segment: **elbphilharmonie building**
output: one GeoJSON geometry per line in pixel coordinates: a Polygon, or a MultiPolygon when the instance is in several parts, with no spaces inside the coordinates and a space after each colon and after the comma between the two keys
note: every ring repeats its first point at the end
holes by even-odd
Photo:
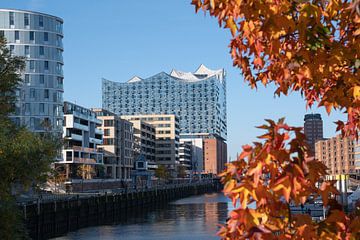
{"type": "Polygon", "coordinates": [[[209,134],[214,135],[226,141],[227,134],[226,111],[226,75],[224,69],[212,70],[201,64],[195,72],[186,72],[173,70],[169,73],[161,72],[153,76],[146,78],[141,78],[136,76],[125,82],[116,82],[105,79],[102,82],[102,102],[103,108],[120,115],[159,114],[175,114],[179,119],[180,135],[198,135],[209,134]]]}

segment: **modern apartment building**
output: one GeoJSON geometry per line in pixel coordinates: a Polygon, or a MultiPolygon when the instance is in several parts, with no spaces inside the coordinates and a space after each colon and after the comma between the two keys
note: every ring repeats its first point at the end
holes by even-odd
{"type": "Polygon", "coordinates": [[[181,141],[181,139],[180,138],[179,153],[179,160],[180,166],[181,166],[185,167],[186,171],[191,172],[192,168],[193,170],[192,161],[192,142],[190,141],[181,141]]]}
{"type": "Polygon", "coordinates": [[[41,132],[50,130],[60,135],[62,131],[62,126],[63,114],[62,110],[63,100],[63,47],[62,43],[63,35],[63,21],[61,18],[37,12],[8,9],[0,9],[0,36],[4,36],[7,40],[7,44],[13,55],[26,57],[26,67],[22,77],[23,81],[16,93],[17,97],[16,110],[12,117],[15,123],[27,126],[32,132],[41,132]]]}
{"type": "Polygon", "coordinates": [[[155,156],[156,164],[160,165],[164,165],[171,170],[176,171],[179,164],[179,123],[178,119],[175,115],[171,114],[149,114],[147,115],[126,115],[120,116],[124,119],[131,121],[136,120],[134,121],[140,120],[149,124],[155,128],[155,156]]]}
{"type": "Polygon", "coordinates": [[[134,142],[133,149],[133,158],[135,162],[139,159],[143,160],[148,165],[143,168],[152,169],[156,169],[155,150],[155,127],[148,123],[140,119],[134,120],[129,119],[125,119],[132,123],[133,125],[134,142]]]}
{"type": "Polygon", "coordinates": [[[227,133],[226,112],[226,78],[224,69],[216,70],[211,70],[201,64],[198,69],[192,73],[173,70],[168,74],[164,72],[159,73],[151,77],[143,79],[136,76],[124,83],[115,82],[103,79],[102,86],[103,108],[120,115],[168,114],[175,114],[179,119],[180,134],[194,134],[198,133],[211,134],[215,134],[226,140],[227,133]]]}
{"type": "Polygon", "coordinates": [[[102,124],[101,120],[97,119],[95,112],[75,104],[68,102],[64,102],[64,106],[63,110],[64,114],[64,119],[63,134],[64,144],[62,152],[63,158],[61,161],[57,162],[57,164],[63,164],[67,180],[80,178],[85,179],[90,179],[98,177],[102,177],[101,169],[103,165],[103,153],[98,149],[98,145],[102,145],[103,133],[100,128],[102,124]]]}
{"type": "Polygon", "coordinates": [[[308,143],[310,147],[311,155],[315,155],[315,142],[318,140],[322,140],[323,138],[323,122],[320,114],[306,114],[304,118],[304,132],[306,137],[307,143],[308,143]]]}
{"type": "Polygon", "coordinates": [[[343,174],[351,174],[355,173],[356,169],[355,163],[356,159],[354,156],[354,142],[349,138],[343,138],[340,134],[338,136],[323,140],[318,140],[315,144],[315,158],[323,162],[328,168],[328,175],[333,176],[343,174]]]}
{"type": "Polygon", "coordinates": [[[103,109],[97,109],[95,108],[91,110],[94,111],[98,119],[102,120],[102,124],[100,128],[103,133],[103,141],[102,145],[98,145],[98,149],[102,149],[105,168],[105,178],[116,179],[126,181],[130,181],[131,179],[130,174],[133,167],[133,146],[134,138],[133,127],[132,123],[121,118],[113,113],[103,109]]]}

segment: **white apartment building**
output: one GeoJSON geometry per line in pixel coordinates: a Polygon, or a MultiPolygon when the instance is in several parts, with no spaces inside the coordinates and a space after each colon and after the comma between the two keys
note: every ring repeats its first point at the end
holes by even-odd
{"type": "Polygon", "coordinates": [[[97,119],[95,112],[75,104],[68,102],[64,102],[64,119],[63,134],[64,144],[62,152],[63,159],[56,164],[64,164],[64,170],[65,170],[67,180],[80,178],[85,179],[90,179],[98,177],[101,177],[101,169],[103,165],[103,153],[98,150],[97,146],[103,143],[103,132],[98,128],[103,124],[101,120],[97,119]]]}

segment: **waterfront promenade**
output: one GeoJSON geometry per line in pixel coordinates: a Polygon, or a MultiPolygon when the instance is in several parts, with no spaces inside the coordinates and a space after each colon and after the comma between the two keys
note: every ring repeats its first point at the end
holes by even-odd
{"type": "Polygon", "coordinates": [[[143,210],[174,200],[194,195],[212,192],[221,190],[221,185],[218,180],[207,180],[202,182],[163,185],[145,189],[129,189],[126,193],[125,191],[108,193],[83,193],[75,194],[45,195],[25,201],[18,202],[23,214],[23,218],[29,233],[29,236],[33,239],[47,239],[58,236],[61,236],[71,231],[86,227],[93,226],[111,224],[118,222],[126,218],[127,212],[137,210],[143,210]]]}

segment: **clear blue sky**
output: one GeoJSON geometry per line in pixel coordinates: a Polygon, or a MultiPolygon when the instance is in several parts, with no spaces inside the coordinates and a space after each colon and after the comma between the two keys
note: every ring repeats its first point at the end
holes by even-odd
{"type": "MultiPolygon", "coordinates": [[[[228,30],[220,29],[216,21],[203,13],[195,14],[189,0],[102,0],[1,0],[0,8],[14,8],[38,11],[58,16],[64,19],[64,76],[64,99],[78,103],[86,107],[101,107],[101,77],[121,82],[126,81],[133,76],[148,77],[161,71],[169,72],[173,68],[185,71],[193,71],[202,63],[213,69],[225,68],[227,72],[227,84],[228,146],[229,154],[233,159],[241,150],[241,146],[253,141],[261,132],[253,127],[263,123],[264,118],[276,119],[285,116],[289,124],[303,126],[303,116],[306,112],[304,102],[297,92],[288,97],[274,98],[272,87],[251,90],[244,82],[239,70],[232,67],[232,63],[228,47],[230,36],[228,30]]],[[[329,118],[323,109],[314,108],[308,112],[321,112],[324,122],[324,136],[329,137],[335,135],[335,126],[332,122],[345,116],[334,113],[329,118]]]]}

